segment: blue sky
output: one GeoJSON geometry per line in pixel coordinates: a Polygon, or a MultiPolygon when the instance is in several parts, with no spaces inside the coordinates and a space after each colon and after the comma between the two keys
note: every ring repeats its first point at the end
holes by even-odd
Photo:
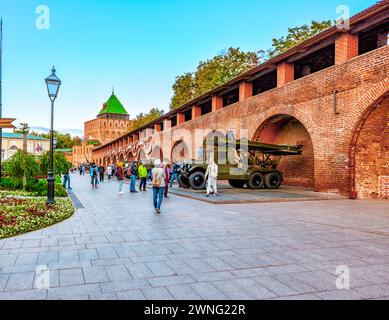
{"type": "Polygon", "coordinates": [[[83,122],[94,118],[111,93],[112,87],[132,117],[155,106],[167,111],[172,93],[171,87],[176,76],[195,69],[199,61],[207,59],[232,46],[254,51],[271,48],[271,39],[285,35],[287,28],[307,23],[312,20],[337,19],[336,6],[348,5],[353,15],[373,4],[376,0],[328,0],[324,1],[300,0],[293,1],[277,0],[269,1],[253,0],[75,0],[0,0],[0,15],[4,20],[3,91],[3,115],[15,117],[20,121],[26,121],[32,126],[49,126],[49,103],[43,79],[50,74],[51,65],[55,64],[58,75],[64,83],[56,103],[55,128],[83,129],[83,122]],[[50,10],[50,30],[38,30],[34,24],[38,16],[35,9],[40,5],[46,5],[50,10]]]}

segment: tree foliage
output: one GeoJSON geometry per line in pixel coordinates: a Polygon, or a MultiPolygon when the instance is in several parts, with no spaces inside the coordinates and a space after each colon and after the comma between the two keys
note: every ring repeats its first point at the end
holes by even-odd
{"type": "Polygon", "coordinates": [[[4,172],[10,175],[13,180],[23,180],[23,187],[25,190],[26,182],[34,178],[40,174],[40,169],[38,165],[34,156],[26,152],[19,150],[9,159],[4,163],[4,172]]]}
{"type": "Polygon", "coordinates": [[[206,61],[200,62],[195,73],[185,73],[184,75],[177,77],[173,87],[174,94],[171,101],[171,109],[176,109],[194,98],[216,87],[221,85],[242,73],[258,65],[260,60],[261,52],[245,52],[237,48],[229,48],[228,50],[206,61]]]}
{"type": "Polygon", "coordinates": [[[285,52],[295,46],[314,36],[331,27],[333,24],[331,20],[319,22],[317,21],[312,21],[310,25],[304,25],[288,29],[288,33],[286,37],[282,37],[278,39],[272,39],[272,49],[268,50],[269,58],[274,57],[285,52]]]}
{"type": "Polygon", "coordinates": [[[164,114],[164,111],[157,108],[153,108],[146,114],[142,113],[138,114],[134,120],[133,121],[133,130],[137,129],[151,122],[160,117],[164,114]]]}
{"type": "MultiPolygon", "coordinates": [[[[66,159],[65,155],[61,152],[54,152],[54,174],[57,175],[62,175],[68,171],[72,166],[72,164],[66,159]]],[[[49,166],[49,152],[45,153],[39,157],[39,163],[41,175],[45,176],[48,174],[49,166]]]]}
{"type": "Polygon", "coordinates": [[[230,48],[226,51],[204,62],[200,62],[195,72],[191,73],[186,73],[177,77],[173,86],[173,96],[171,100],[170,108],[175,109],[183,105],[193,99],[225,83],[239,75],[256,66],[263,59],[267,59],[272,58],[288,50],[302,42],[316,35],[332,26],[334,22],[330,21],[312,21],[310,25],[304,25],[288,29],[288,33],[286,37],[282,37],[278,39],[273,39],[272,48],[266,51],[262,50],[255,52],[245,52],[237,48],[230,48]]]}
{"type": "MultiPolygon", "coordinates": [[[[82,144],[82,139],[78,137],[73,137],[69,134],[63,134],[56,132],[54,132],[54,136],[57,140],[56,148],[59,149],[71,148],[74,146],[78,146],[82,144]]],[[[42,137],[48,139],[50,139],[50,135],[49,133],[45,133],[39,134],[32,132],[33,135],[42,137]]]]}

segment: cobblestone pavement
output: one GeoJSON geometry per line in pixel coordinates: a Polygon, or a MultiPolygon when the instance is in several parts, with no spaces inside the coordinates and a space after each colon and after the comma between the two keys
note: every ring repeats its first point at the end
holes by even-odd
{"type": "Polygon", "coordinates": [[[152,208],[150,192],[129,195],[127,185],[125,194],[119,195],[117,182],[104,183],[97,191],[91,190],[88,177],[73,176],[74,194],[78,199],[80,209],[71,219],[46,229],[10,239],[0,240],[0,299],[230,299],[389,299],[389,201],[329,201],[228,205],[214,205],[174,196],[164,202],[161,216],[156,215],[152,208]],[[343,265],[350,267],[351,290],[337,290],[336,285],[336,269],[343,265]],[[50,289],[36,289],[43,282],[38,266],[48,266],[50,273],[50,289]]]}

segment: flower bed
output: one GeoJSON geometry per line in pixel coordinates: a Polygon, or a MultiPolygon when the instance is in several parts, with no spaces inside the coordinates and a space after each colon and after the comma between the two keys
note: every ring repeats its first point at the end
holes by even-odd
{"type": "Polygon", "coordinates": [[[46,205],[46,197],[26,197],[28,193],[19,191],[15,192],[4,192],[4,191],[0,193],[0,239],[18,235],[47,227],[60,222],[72,216],[74,212],[74,208],[69,198],[56,198],[56,204],[47,206],[46,205]]]}

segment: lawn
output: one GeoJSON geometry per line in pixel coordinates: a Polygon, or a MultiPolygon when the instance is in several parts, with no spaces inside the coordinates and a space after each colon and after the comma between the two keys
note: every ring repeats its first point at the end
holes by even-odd
{"type": "Polygon", "coordinates": [[[30,193],[21,191],[0,191],[0,239],[14,236],[22,234],[47,227],[60,222],[72,216],[74,212],[74,208],[70,199],[68,198],[56,198],[56,204],[48,206],[46,206],[46,197],[37,197],[30,193]]]}

